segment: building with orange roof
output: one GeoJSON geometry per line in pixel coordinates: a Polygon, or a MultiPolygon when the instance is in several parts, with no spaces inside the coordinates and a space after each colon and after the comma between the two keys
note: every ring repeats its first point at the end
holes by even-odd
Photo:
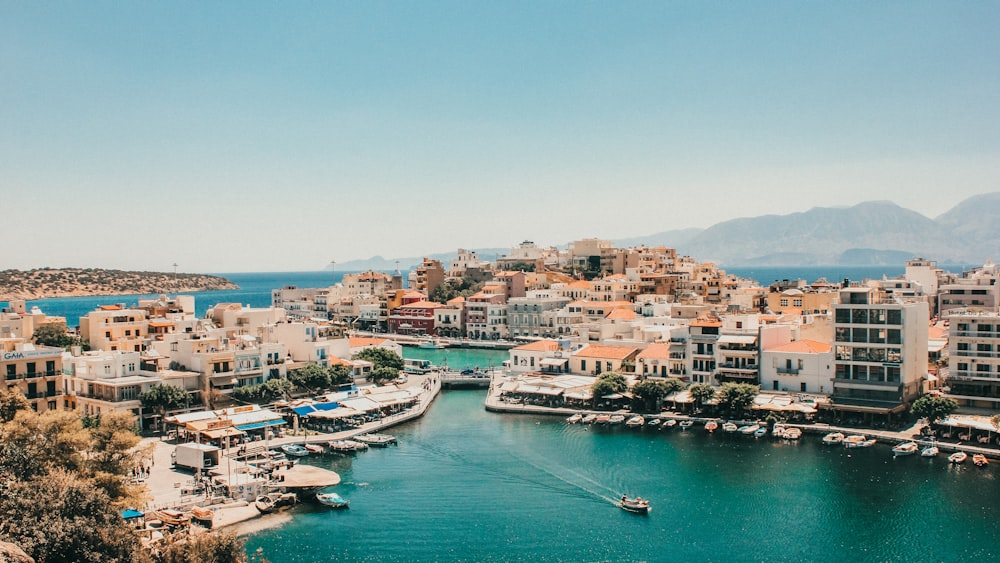
{"type": "Polygon", "coordinates": [[[89,343],[91,349],[110,351],[141,351],[145,350],[148,333],[148,324],[146,311],[142,309],[124,309],[120,307],[106,308],[102,306],[99,310],[91,311],[85,316],[80,318],[80,334],[82,339],[89,343]]]}
{"type": "Polygon", "coordinates": [[[547,339],[530,342],[516,347],[510,350],[510,368],[513,373],[524,373],[534,371],[551,374],[568,373],[570,353],[567,345],[554,340],[547,339]]]}
{"type": "Polygon", "coordinates": [[[434,310],[434,318],[436,334],[445,337],[456,338],[464,336],[465,332],[465,311],[464,307],[465,301],[464,297],[459,296],[448,301],[445,305],[434,310]]]}
{"type": "Polygon", "coordinates": [[[599,375],[603,373],[613,371],[621,373],[634,373],[634,360],[640,351],[639,347],[625,346],[613,346],[589,344],[575,351],[570,358],[570,372],[581,375],[599,375]]]}
{"type": "Polygon", "coordinates": [[[777,343],[761,351],[760,383],[763,390],[797,393],[829,394],[833,391],[834,363],[833,347],[831,343],[811,340],[796,340],[777,343]]]}
{"type": "Polygon", "coordinates": [[[390,333],[409,335],[436,335],[435,318],[435,310],[446,306],[444,304],[423,300],[406,303],[391,312],[387,320],[388,329],[390,333]]]}
{"type": "Polygon", "coordinates": [[[419,291],[424,292],[426,296],[432,296],[438,287],[445,282],[445,271],[440,261],[425,257],[420,265],[415,268],[410,277],[411,281],[410,286],[419,291]]]}
{"type": "Polygon", "coordinates": [[[381,337],[349,337],[348,340],[350,350],[349,357],[353,357],[365,349],[376,348],[389,350],[401,356],[403,352],[402,346],[398,343],[390,339],[381,337]]]}
{"type": "Polygon", "coordinates": [[[495,340],[508,338],[509,333],[506,297],[503,293],[497,294],[490,294],[481,292],[467,298],[465,305],[465,313],[466,333],[469,338],[485,340],[495,340]]]}

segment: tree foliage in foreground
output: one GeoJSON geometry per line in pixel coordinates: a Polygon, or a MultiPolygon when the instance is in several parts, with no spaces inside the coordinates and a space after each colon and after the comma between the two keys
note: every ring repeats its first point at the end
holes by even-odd
{"type": "Polygon", "coordinates": [[[911,412],[914,416],[927,418],[931,424],[946,418],[958,409],[958,403],[953,399],[946,397],[937,397],[925,395],[917,399],[911,407],[911,412]]]}
{"type": "Polygon", "coordinates": [[[357,359],[368,361],[372,363],[375,369],[382,367],[386,367],[394,369],[398,371],[404,369],[404,363],[403,359],[400,355],[393,351],[382,348],[371,347],[361,350],[356,356],[357,359]]]}
{"type": "Polygon", "coordinates": [[[684,384],[679,380],[675,378],[670,378],[662,380],[647,379],[636,384],[632,390],[635,404],[645,412],[655,412],[663,398],[684,388],[684,384]]]}
{"type": "Polygon", "coordinates": [[[689,389],[691,396],[699,407],[716,396],[716,390],[712,385],[702,383],[692,385],[689,389]]]}
{"type": "Polygon", "coordinates": [[[748,383],[730,383],[724,383],[716,395],[719,405],[719,407],[737,416],[742,416],[753,404],[754,399],[759,392],[759,387],[748,383]]]}

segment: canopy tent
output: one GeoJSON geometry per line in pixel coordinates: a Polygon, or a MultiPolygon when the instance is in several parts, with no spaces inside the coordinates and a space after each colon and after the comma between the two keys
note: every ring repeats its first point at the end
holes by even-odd
{"type": "Polygon", "coordinates": [[[591,400],[593,396],[591,392],[587,391],[575,391],[573,392],[565,393],[564,397],[568,399],[585,400],[591,400]]]}
{"type": "Polygon", "coordinates": [[[543,367],[560,367],[568,363],[568,359],[564,358],[542,358],[539,363],[543,367]]]}
{"type": "Polygon", "coordinates": [[[247,431],[263,428],[287,424],[285,420],[281,419],[276,420],[272,420],[268,421],[251,423],[242,425],[236,427],[238,430],[247,431]]]}
{"type": "Polygon", "coordinates": [[[364,412],[345,406],[337,409],[325,411],[316,411],[307,415],[308,418],[313,419],[339,419],[362,415],[364,412]]]}
{"type": "Polygon", "coordinates": [[[998,432],[997,427],[991,422],[990,417],[969,415],[953,415],[937,422],[937,424],[954,427],[967,428],[990,432],[998,432]]]}

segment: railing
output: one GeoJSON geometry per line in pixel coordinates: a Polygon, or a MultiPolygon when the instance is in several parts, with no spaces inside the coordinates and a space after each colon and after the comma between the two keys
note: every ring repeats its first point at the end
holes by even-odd
{"type": "Polygon", "coordinates": [[[6,374],[6,380],[23,379],[33,379],[43,377],[53,377],[61,374],[62,373],[55,370],[50,370],[41,372],[6,374]]]}
{"type": "Polygon", "coordinates": [[[776,370],[778,374],[798,375],[801,369],[795,368],[780,367],[776,370]]]}

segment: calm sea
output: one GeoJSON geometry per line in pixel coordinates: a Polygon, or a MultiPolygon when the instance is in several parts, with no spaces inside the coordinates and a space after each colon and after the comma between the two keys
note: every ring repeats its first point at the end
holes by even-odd
{"type": "MultiPolygon", "coordinates": [[[[194,293],[197,316],[203,316],[207,310],[218,303],[233,302],[254,307],[266,307],[271,305],[271,290],[289,285],[301,288],[326,287],[342,279],[343,272],[316,271],[312,272],[246,273],[217,274],[231,280],[240,286],[238,290],[215,291],[194,293]]],[[[880,278],[885,275],[891,278],[904,273],[904,267],[819,267],[811,266],[795,268],[756,267],[752,268],[729,268],[728,272],[766,284],[785,279],[804,279],[810,282],[822,277],[831,282],[841,281],[845,278],[855,280],[880,278]]],[[[73,327],[79,325],[79,318],[102,305],[114,304],[137,305],[139,299],[153,298],[159,294],[57,298],[28,301],[28,307],[37,306],[46,314],[66,317],[68,326],[73,327]]],[[[0,302],[0,307],[8,306],[6,302],[0,302]]]]}
{"type": "Polygon", "coordinates": [[[887,445],[858,451],[822,446],[814,435],[793,443],[709,433],[703,431],[604,429],[565,424],[560,417],[488,414],[483,407],[484,391],[444,391],[422,419],[391,430],[400,446],[348,456],[309,457],[303,462],[336,470],[344,481],[334,489],[352,502],[349,510],[338,512],[307,504],[296,506],[289,524],[249,536],[248,551],[261,548],[274,563],[344,561],[988,561],[1000,556],[1000,485],[995,468],[950,465],[945,458],[893,458],[887,445]],[[623,493],[651,499],[652,513],[644,517],[620,511],[613,503],[623,493]]]}

